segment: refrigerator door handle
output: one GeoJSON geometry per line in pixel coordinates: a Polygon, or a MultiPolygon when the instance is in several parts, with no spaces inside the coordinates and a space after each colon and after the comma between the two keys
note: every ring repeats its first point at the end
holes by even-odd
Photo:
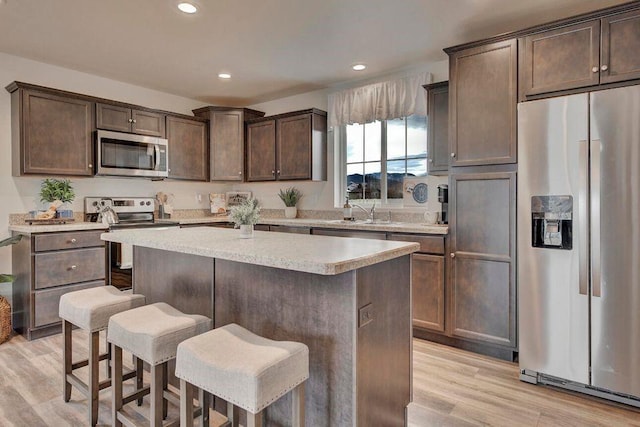
{"type": "Polygon", "coordinates": [[[600,206],[601,190],[600,186],[601,178],[601,167],[600,163],[601,151],[601,140],[595,139],[591,141],[591,158],[590,165],[591,175],[590,179],[591,191],[590,197],[591,213],[590,219],[591,223],[591,271],[592,293],[593,297],[601,297],[602,290],[601,285],[601,266],[600,227],[600,206]]]}
{"type": "Polygon", "coordinates": [[[589,281],[588,274],[589,269],[588,248],[588,174],[589,149],[588,140],[580,140],[578,143],[579,179],[578,193],[578,209],[579,237],[578,252],[579,274],[579,293],[582,295],[588,295],[588,285],[589,281]]]}

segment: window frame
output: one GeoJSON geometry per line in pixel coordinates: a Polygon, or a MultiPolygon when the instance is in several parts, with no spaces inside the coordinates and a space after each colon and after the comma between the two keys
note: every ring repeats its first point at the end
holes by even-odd
{"type": "MultiPolygon", "coordinates": [[[[404,208],[403,202],[403,198],[393,199],[387,199],[387,192],[388,183],[387,172],[387,163],[390,161],[387,158],[387,119],[381,122],[381,157],[379,161],[369,161],[353,162],[348,164],[381,163],[380,173],[381,177],[380,190],[381,195],[380,199],[357,199],[356,203],[369,206],[375,202],[377,206],[384,208],[404,208]]],[[[345,184],[347,176],[347,125],[340,125],[336,133],[338,149],[336,153],[336,159],[339,163],[336,167],[337,174],[335,174],[336,182],[336,207],[342,207],[347,197],[346,185],[345,184]]],[[[425,159],[425,177],[428,176],[428,160],[429,158],[427,138],[428,132],[428,120],[426,116],[421,116],[424,117],[426,134],[425,139],[425,156],[407,155],[408,135],[407,117],[402,117],[404,120],[404,135],[405,155],[404,159],[405,167],[405,178],[406,174],[407,162],[410,160],[425,159]]],[[[366,140],[366,131],[363,136],[366,140]]]]}

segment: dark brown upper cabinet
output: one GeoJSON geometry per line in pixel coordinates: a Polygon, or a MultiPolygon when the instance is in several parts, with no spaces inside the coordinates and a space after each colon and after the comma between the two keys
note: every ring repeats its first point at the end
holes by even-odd
{"type": "Polygon", "coordinates": [[[165,114],[157,112],[129,108],[125,106],[97,103],[96,106],[96,127],[100,129],[133,133],[144,135],[160,137],[165,137],[165,114]]]}
{"type": "Polygon", "coordinates": [[[5,88],[11,93],[12,149],[12,172],[14,176],[33,174],[47,175],[93,176],[93,151],[94,103],[87,99],[64,92],[15,82],[5,88]]]}
{"type": "Polygon", "coordinates": [[[209,120],[209,153],[210,181],[243,181],[245,177],[244,167],[245,159],[245,121],[264,116],[264,112],[243,108],[235,108],[209,106],[193,110],[195,115],[209,120]]]}
{"type": "Polygon", "coordinates": [[[190,118],[168,115],[166,118],[166,133],[168,144],[169,178],[197,181],[207,181],[209,176],[208,171],[208,151],[209,147],[208,138],[208,122],[203,119],[190,118]]]}
{"type": "Polygon", "coordinates": [[[253,120],[247,126],[247,181],[298,180],[309,180],[322,181],[327,179],[327,121],[326,112],[316,109],[310,109],[253,120]]]}
{"type": "Polygon", "coordinates": [[[613,83],[640,78],[640,57],[636,54],[640,49],[640,11],[635,10],[630,12],[612,15],[526,36],[520,39],[520,99],[525,100],[530,96],[545,94],[559,91],[585,88],[601,84],[613,83]]]}
{"type": "Polygon", "coordinates": [[[428,138],[428,173],[431,175],[446,175],[449,168],[449,153],[448,146],[449,124],[449,83],[446,81],[423,86],[427,92],[428,138]]]}
{"type": "Polygon", "coordinates": [[[449,112],[449,135],[450,167],[512,163],[516,163],[516,133],[517,121],[516,117],[517,93],[517,39],[503,41],[457,51],[450,53],[449,112]]]}
{"type": "Polygon", "coordinates": [[[247,181],[276,181],[276,120],[272,119],[247,124],[247,150],[246,154],[247,172],[247,181]]]}

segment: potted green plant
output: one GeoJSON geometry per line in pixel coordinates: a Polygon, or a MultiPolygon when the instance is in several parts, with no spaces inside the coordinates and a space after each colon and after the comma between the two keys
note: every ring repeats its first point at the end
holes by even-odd
{"type": "Polygon", "coordinates": [[[297,214],[297,203],[302,197],[301,191],[294,187],[290,187],[285,189],[280,189],[278,195],[285,205],[285,217],[289,219],[296,218],[297,214]]]}
{"type": "Polygon", "coordinates": [[[235,224],[236,228],[240,228],[240,238],[249,238],[253,237],[253,226],[258,223],[260,216],[260,207],[258,206],[258,202],[255,198],[251,198],[245,200],[238,205],[231,208],[230,210],[229,219],[235,224]]]}
{"type": "MultiPolygon", "coordinates": [[[[11,324],[11,307],[8,301],[4,297],[0,296],[0,345],[7,340],[11,334],[12,329],[11,324]]],[[[17,243],[22,239],[22,235],[17,235],[0,241],[0,247],[8,246],[17,243]]],[[[13,282],[14,278],[11,274],[0,274],[0,284],[9,283],[13,282]]]]}
{"type": "Polygon", "coordinates": [[[43,203],[51,203],[62,204],[57,210],[57,217],[64,218],[73,218],[73,212],[70,208],[70,204],[75,198],[75,193],[73,188],[69,179],[58,179],[52,178],[50,179],[44,179],[41,184],[40,197],[43,203]]]}

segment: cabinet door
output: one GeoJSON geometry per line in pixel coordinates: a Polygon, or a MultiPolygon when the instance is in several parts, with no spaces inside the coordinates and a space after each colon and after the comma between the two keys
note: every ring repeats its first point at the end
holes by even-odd
{"type": "Polygon", "coordinates": [[[562,90],[577,88],[599,84],[600,21],[595,20],[524,37],[521,44],[520,73],[520,85],[521,99],[528,95],[533,95],[562,90]]]}
{"type": "Polygon", "coordinates": [[[609,83],[640,78],[640,55],[637,54],[640,50],[640,11],[634,11],[628,13],[610,16],[601,20],[601,29],[602,33],[601,38],[602,43],[601,48],[601,64],[600,83],[609,83]]]}
{"type": "Polygon", "coordinates": [[[131,114],[132,122],[131,130],[133,133],[150,136],[165,137],[165,116],[164,114],[140,110],[132,110],[131,114]]]}
{"type": "MultiPolygon", "coordinates": [[[[68,175],[87,176],[93,175],[93,105],[90,101],[25,90],[23,94],[23,99],[21,115],[22,123],[20,128],[22,135],[20,142],[21,146],[20,170],[16,174],[68,175]]],[[[15,92],[16,98],[20,94],[15,92]]]]}
{"type": "Polygon", "coordinates": [[[451,212],[450,224],[451,236],[451,298],[449,308],[451,331],[453,336],[516,348],[515,229],[515,205],[516,176],[514,172],[497,173],[451,174],[450,206],[451,212]]]}
{"type": "Polygon", "coordinates": [[[211,157],[210,161],[211,169],[211,181],[243,181],[244,147],[244,124],[242,111],[216,111],[211,114],[211,145],[210,143],[211,157]]]}
{"type": "Polygon", "coordinates": [[[517,121],[516,117],[517,91],[517,47],[516,40],[506,41],[455,52],[450,59],[450,80],[449,84],[450,96],[450,127],[449,144],[451,160],[450,166],[461,166],[512,163],[516,163],[516,131],[517,121]]]}
{"type": "Polygon", "coordinates": [[[131,113],[131,109],[125,107],[98,103],[96,106],[96,127],[100,129],[124,132],[131,132],[131,126],[132,120],[131,113]]]}
{"type": "Polygon", "coordinates": [[[278,119],[277,127],[277,157],[279,166],[277,172],[278,180],[311,179],[311,162],[312,158],[311,145],[311,136],[312,114],[304,114],[300,115],[278,119]]]}
{"type": "Polygon", "coordinates": [[[247,181],[272,181],[276,179],[276,160],[275,155],[276,151],[275,147],[276,143],[276,130],[275,120],[266,121],[249,124],[247,127],[247,181]]]}
{"type": "Polygon", "coordinates": [[[167,116],[167,127],[169,174],[170,178],[200,181],[208,181],[208,145],[206,123],[172,116],[167,116]]]}
{"type": "Polygon", "coordinates": [[[428,173],[431,175],[445,175],[448,170],[450,157],[448,147],[449,123],[449,93],[448,82],[443,84],[435,84],[428,88],[428,157],[428,173]]]}
{"type": "Polygon", "coordinates": [[[445,299],[444,276],[444,257],[440,256],[421,254],[412,254],[412,292],[413,326],[441,332],[445,331],[445,299]]]}

